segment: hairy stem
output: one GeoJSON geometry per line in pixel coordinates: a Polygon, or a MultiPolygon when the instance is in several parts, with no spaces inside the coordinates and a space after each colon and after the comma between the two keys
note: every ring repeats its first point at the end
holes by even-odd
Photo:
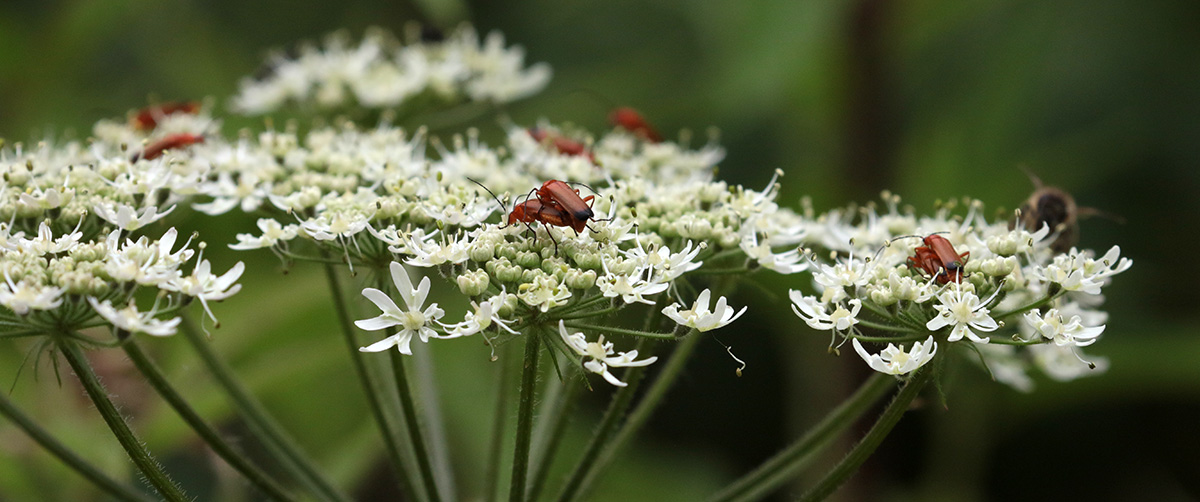
{"type": "Polygon", "coordinates": [[[36,442],[72,469],[87,479],[107,494],[118,500],[129,502],[149,502],[149,498],[137,492],[133,488],[122,485],[105,474],[58,441],[32,419],[21,412],[9,399],[6,393],[0,392],[0,412],[26,433],[36,442]]]}
{"type": "Polygon", "coordinates": [[[790,480],[820,452],[858,419],[895,384],[895,378],[876,372],[851,396],[801,437],[766,461],[754,470],[728,486],[710,498],[710,502],[759,501],[790,480]]]}
{"type": "Polygon", "coordinates": [[[933,372],[930,368],[922,368],[917,371],[904,386],[866,435],[853,447],[848,455],[808,492],[802,496],[801,501],[816,501],[825,499],[850,478],[878,447],[898,422],[922,389],[930,380],[933,372]]]}
{"type": "Polygon", "coordinates": [[[396,472],[399,485],[408,500],[426,500],[422,497],[418,497],[414,487],[417,483],[415,479],[410,479],[408,471],[403,467],[407,464],[402,454],[401,445],[404,441],[391,424],[389,416],[380,400],[380,391],[373,380],[364,360],[367,356],[358,350],[359,346],[349,312],[348,307],[336,269],[332,264],[325,264],[327,281],[333,298],[339,325],[358,379],[363,388],[373,418],[380,431],[388,456],[396,472]]]}
{"type": "Polygon", "coordinates": [[[303,484],[310,493],[319,500],[334,501],[348,501],[349,497],[337,489],[320,470],[316,468],[295,442],[270,415],[261,404],[236,377],[232,370],[215,352],[205,337],[188,316],[184,313],[180,331],[195,349],[203,362],[229,396],[250,430],[293,478],[303,484]]]}
{"type": "Polygon", "coordinates": [[[533,411],[540,352],[540,340],[545,330],[541,332],[532,332],[526,335],[524,359],[520,390],[520,398],[517,419],[517,426],[509,498],[510,502],[521,502],[525,496],[533,419],[533,411]]]}
{"type": "Polygon", "coordinates": [[[272,500],[286,501],[295,500],[294,496],[286,492],[281,485],[259,468],[222,438],[218,432],[207,424],[204,420],[183,398],[171,385],[156,365],[142,350],[135,340],[128,340],[122,346],[130,359],[154,389],[207,444],[225,461],[244,476],[267,497],[272,500]]]}
{"type": "Polygon", "coordinates": [[[129,427],[112,401],[84,355],[75,343],[61,338],[56,338],[58,347],[71,367],[104,420],[134,463],[164,500],[181,502],[189,499],[177,484],[162,470],[162,466],[154,460],[145,446],[129,427]]]}
{"type": "Polygon", "coordinates": [[[412,385],[409,381],[405,368],[404,355],[397,350],[389,350],[394,375],[410,442],[416,460],[417,466],[429,500],[436,502],[441,500],[437,482],[432,469],[432,461],[420,424],[416,409],[412,385]]]}

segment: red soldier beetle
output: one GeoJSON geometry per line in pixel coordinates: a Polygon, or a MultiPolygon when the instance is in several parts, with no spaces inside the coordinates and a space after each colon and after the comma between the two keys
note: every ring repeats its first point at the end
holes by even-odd
{"type": "Polygon", "coordinates": [[[131,119],[131,125],[134,129],[144,131],[152,130],[157,127],[159,118],[176,113],[195,114],[199,113],[201,106],[199,102],[189,101],[187,102],[172,102],[156,105],[146,107],[138,111],[131,119]]]}
{"type": "Polygon", "coordinates": [[[178,133],[169,135],[147,146],[140,152],[136,154],[132,157],[131,162],[135,162],[140,159],[149,160],[153,160],[161,156],[168,150],[185,147],[195,144],[204,142],[204,136],[187,133],[178,133]]]}
{"type": "Polygon", "coordinates": [[[613,126],[622,128],[647,141],[653,143],[658,143],[663,140],[662,136],[652,127],[638,111],[633,108],[622,106],[614,109],[609,115],[609,121],[613,126]]]}
{"type": "Polygon", "coordinates": [[[526,131],[536,142],[544,144],[548,143],[560,154],[572,156],[585,156],[595,164],[595,159],[592,153],[588,151],[584,143],[569,138],[561,134],[552,132],[537,128],[530,128],[526,131]]]}
{"type": "MultiPolygon", "coordinates": [[[[960,282],[963,276],[962,270],[971,252],[966,252],[959,254],[948,240],[936,233],[922,238],[924,246],[918,246],[914,251],[915,255],[906,259],[909,266],[923,270],[931,275],[936,277],[939,284],[945,284],[951,281],[960,282]]],[[[916,237],[921,237],[913,235],[898,237],[892,240],[903,238],[916,237]]]]}

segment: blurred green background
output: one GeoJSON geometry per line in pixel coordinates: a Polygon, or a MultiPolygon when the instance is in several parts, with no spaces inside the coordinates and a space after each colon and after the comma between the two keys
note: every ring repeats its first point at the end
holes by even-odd
{"type": "MultiPolygon", "coordinates": [[[[422,19],[447,28],[464,19],[526,47],[529,60],[550,62],[556,74],[547,92],[507,109],[521,123],[543,117],[603,130],[608,106],[583,89],[638,108],[666,134],[717,127],[729,152],[720,175],[731,182],[762,188],[776,167],[786,170],[780,202],[798,208],[800,196],[811,196],[817,210],[873,199],[887,187],[924,212],[937,200],[969,195],[989,202],[989,210],[1015,208],[1033,188],[1019,165],[1075,195],[1079,203],[1125,217],[1124,225],[1098,218],[1082,221],[1082,245],[1103,250],[1116,243],[1137,263],[1106,290],[1111,317],[1103,340],[1088,351],[1112,360],[1108,374],[1065,384],[1040,379],[1034,394],[1022,394],[994,383],[968,364],[947,376],[947,410],[934,399],[908,417],[838,497],[847,500],[1188,500],[1200,498],[1200,315],[1200,260],[1190,260],[1200,228],[1200,4],[1187,0],[956,1],[952,0],[744,1],[433,2],[311,1],[9,0],[0,5],[0,136],[12,140],[86,136],[92,123],[154,100],[225,98],[259,65],[266,51],[343,28],[357,35],[372,24],[399,31],[406,20],[422,19]]],[[[596,500],[693,500],[734,479],[797,435],[867,375],[855,355],[826,356],[827,337],[807,331],[787,309],[786,290],[801,279],[761,275],[761,288],[741,287],[734,304],[754,304],[752,313],[717,335],[750,365],[740,379],[721,345],[707,340],[664,409],[592,498],[596,500]]],[[[235,232],[252,230],[253,218],[237,217],[221,227],[195,217],[174,224],[200,229],[220,269],[247,260],[243,292],[218,307],[223,326],[212,337],[241,375],[324,466],[366,500],[389,494],[381,451],[335,330],[319,270],[302,266],[283,276],[273,256],[222,251],[235,232]]],[[[0,346],[0,382],[53,432],[117,476],[132,479],[124,457],[68,374],[60,386],[48,364],[16,374],[31,344],[0,346]]],[[[457,340],[432,347],[462,493],[477,493],[487,435],[495,368],[481,344],[457,340]]],[[[112,350],[93,354],[145,440],[202,500],[229,500],[212,480],[229,476],[209,461],[197,441],[112,350]]],[[[0,500],[96,500],[89,487],[6,423],[0,427],[0,500]]],[[[229,406],[181,340],[145,340],[202,411],[238,434],[229,406]]],[[[562,458],[569,458],[602,410],[607,395],[599,388],[586,397],[562,458]]],[[[820,466],[776,498],[791,501],[820,466]]],[[[255,121],[228,119],[226,134],[255,121]]],[[[477,124],[495,133],[494,120],[477,124]]]]}

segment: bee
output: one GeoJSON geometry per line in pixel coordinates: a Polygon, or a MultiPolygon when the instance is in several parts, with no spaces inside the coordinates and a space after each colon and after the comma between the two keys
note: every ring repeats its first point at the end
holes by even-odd
{"type": "Polygon", "coordinates": [[[1010,228],[1014,228],[1018,222],[1031,232],[1041,228],[1044,223],[1057,235],[1049,246],[1056,253],[1066,252],[1079,241],[1079,219],[1094,216],[1105,216],[1119,223],[1123,222],[1122,218],[1108,214],[1094,208],[1078,206],[1073,196],[1060,188],[1045,185],[1038,176],[1027,169],[1021,168],[1029,177],[1034,186],[1034,192],[1021,204],[1019,214],[1010,224],[1010,228]]]}

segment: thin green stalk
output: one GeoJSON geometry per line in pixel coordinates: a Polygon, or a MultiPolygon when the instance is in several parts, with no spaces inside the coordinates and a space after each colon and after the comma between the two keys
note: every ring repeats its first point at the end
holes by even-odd
{"type": "Polygon", "coordinates": [[[893,387],[896,381],[893,377],[875,372],[857,391],[796,441],[767,460],[757,468],[728,486],[710,498],[710,502],[756,501],[761,500],[790,480],[819,453],[847,428],[853,424],[880,398],[893,387]]]}
{"type": "Polygon", "coordinates": [[[661,340],[676,340],[676,335],[669,333],[659,333],[606,326],[600,326],[583,323],[564,323],[568,327],[587,330],[599,333],[608,333],[645,338],[661,340]]]}
{"type": "Polygon", "coordinates": [[[525,336],[525,349],[520,391],[520,399],[518,408],[517,425],[509,498],[510,502],[519,502],[524,500],[527,478],[533,419],[533,411],[540,353],[540,340],[544,333],[533,331],[525,336]]]}
{"type": "Polygon", "coordinates": [[[404,365],[404,355],[398,351],[389,350],[393,372],[410,441],[425,490],[429,499],[434,502],[440,501],[440,492],[432,470],[432,463],[415,407],[412,389],[404,365]]]}
{"type": "Polygon", "coordinates": [[[743,275],[752,271],[745,267],[731,267],[733,268],[711,269],[706,269],[702,268],[693,272],[693,275],[743,275]]]}
{"type": "Polygon", "coordinates": [[[1030,340],[1007,339],[1000,337],[989,337],[989,343],[1001,345],[1026,346],[1033,345],[1039,345],[1051,342],[1051,339],[1042,338],[1030,340]]]}
{"type": "Polygon", "coordinates": [[[161,465],[153,459],[143,443],[135,435],[108,396],[106,391],[83,354],[75,343],[56,336],[56,342],[65,358],[70,365],[106,423],[124,448],[131,459],[143,474],[148,482],[154,487],[165,500],[182,502],[189,499],[179,487],[162,469],[161,465]]]}
{"type": "Polygon", "coordinates": [[[187,314],[183,314],[180,330],[195,349],[203,362],[229,396],[248,428],[295,480],[303,484],[313,497],[328,501],[349,501],[349,497],[335,487],[301,450],[295,442],[269,414],[237,378],[232,370],[216,353],[207,340],[187,314]]]}
{"type": "Polygon", "coordinates": [[[548,479],[548,472],[565,431],[577,397],[582,387],[577,380],[578,371],[572,369],[563,374],[563,380],[558,381],[558,386],[545,397],[545,411],[540,415],[545,418],[538,425],[534,433],[533,451],[531,455],[533,468],[527,500],[534,501],[538,499],[548,479]]]}
{"type": "Polygon", "coordinates": [[[266,496],[272,500],[286,501],[295,500],[294,496],[288,493],[276,482],[223,439],[217,431],[210,427],[170,384],[154,362],[142,350],[135,340],[128,340],[123,345],[126,354],[150,384],[200,437],[223,459],[244,476],[266,496]]]}
{"type": "MultiPolygon", "coordinates": [[[[627,441],[635,435],[654,412],[686,365],[688,359],[702,337],[696,335],[695,329],[677,345],[670,359],[625,421],[609,440],[600,444],[600,448],[590,463],[578,476],[577,482],[574,474],[572,479],[576,484],[570,497],[562,496],[559,501],[575,500],[589,489],[591,485],[613,459],[627,441]]],[[[635,370],[641,368],[629,368],[635,370]]]]}
{"type": "Polygon", "coordinates": [[[625,307],[624,305],[602,309],[580,313],[572,313],[556,316],[558,319],[567,320],[595,317],[614,313],[625,307]]]}
{"type": "Polygon", "coordinates": [[[1049,303],[1066,293],[1066,290],[1060,290],[1057,292],[1049,295],[1025,305],[1006,312],[994,314],[993,319],[999,320],[1016,314],[1020,314],[1040,307],[1049,303]]]}
{"type": "Polygon", "coordinates": [[[848,455],[808,492],[801,497],[800,501],[816,501],[825,499],[850,478],[878,447],[898,422],[922,389],[931,379],[933,372],[931,368],[920,368],[908,381],[865,436],[851,450],[848,455]]]}
{"type": "Polygon", "coordinates": [[[401,445],[404,441],[391,425],[388,414],[380,400],[378,387],[374,382],[364,360],[364,354],[358,350],[360,345],[356,338],[356,333],[351,320],[345,296],[334,265],[326,264],[325,268],[327,280],[333,299],[339,325],[358,379],[364,390],[372,416],[381,434],[388,456],[397,475],[397,481],[407,500],[426,500],[417,496],[415,487],[417,483],[415,479],[410,479],[402,453],[401,445]]]}
{"type": "Polygon", "coordinates": [[[879,331],[903,333],[912,333],[918,331],[908,327],[900,327],[892,325],[881,324],[863,319],[858,319],[856,324],[879,331]]]}
{"type": "Polygon", "coordinates": [[[508,343],[500,347],[499,364],[496,381],[496,398],[492,429],[492,435],[484,484],[484,500],[490,502],[498,499],[501,488],[501,482],[500,471],[506,435],[506,424],[508,416],[508,403],[514,387],[513,382],[514,367],[516,360],[508,343]]]}
{"type": "Polygon", "coordinates": [[[908,336],[886,337],[878,337],[859,335],[851,335],[851,337],[865,342],[880,343],[901,343],[915,341],[922,341],[929,337],[933,332],[922,333],[908,336]]]}
{"type": "Polygon", "coordinates": [[[121,484],[111,478],[72,451],[53,437],[33,420],[24,414],[10,401],[5,393],[0,392],[0,412],[26,433],[36,442],[68,466],[87,479],[106,493],[116,499],[128,502],[149,502],[149,498],[137,492],[132,488],[121,484]]]}
{"type": "MultiPolygon", "coordinates": [[[[561,491],[557,500],[562,501],[572,500],[579,496],[586,487],[590,473],[595,472],[596,460],[601,454],[610,437],[620,425],[639,387],[647,367],[628,367],[621,377],[626,385],[615,392],[609,406],[589,442],[584,452],[561,491]]],[[[668,299],[661,295],[647,312],[642,331],[647,331],[653,326],[659,312],[668,299]]],[[[654,347],[652,337],[639,337],[635,349],[639,353],[648,354],[654,347]]]]}
{"type": "Polygon", "coordinates": [[[417,390],[416,396],[420,399],[420,409],[423,413],[421,417],[428,426],[425,430],[425,437],[429,444],[429,450],[434,476],[443,495],[447,500],[458,500],[456,485],[450,463],[449,441],[446,435],[446,423],[441,413],[440,400],[432,355],[426,352],[425,356],[414,359],[417,390]]]}

